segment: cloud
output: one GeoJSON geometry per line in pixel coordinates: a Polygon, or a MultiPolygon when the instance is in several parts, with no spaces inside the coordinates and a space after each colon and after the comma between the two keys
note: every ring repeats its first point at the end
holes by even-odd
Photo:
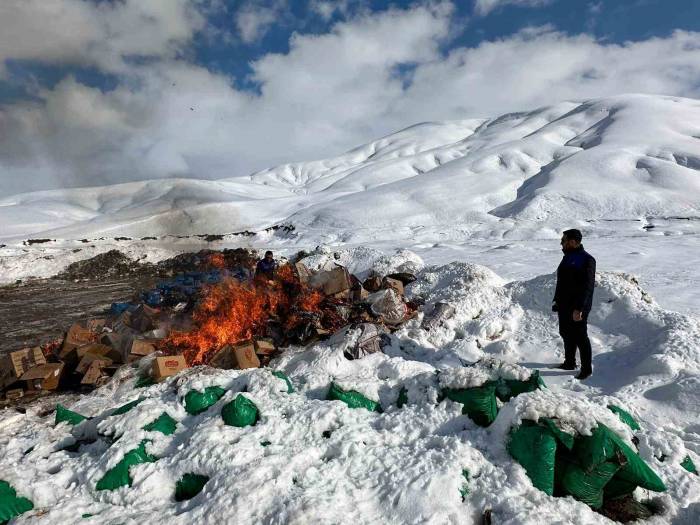
{"type": "Polygon", "coordinates": [[[148,64],[122,62],[128,69],[115,89],[103,92],[67,77],[50,89],[37,91],[37,99],[0,106],[0,195],[50,187],[83,186],[171,176],[207,178],[236,177],[283,162],[314,159],[333,155],[420,121],[492,116],[572,99],[591,98],[629,92],[656,93],[696,97],[700,95],[700,33],[678,31],[668,36],[618,45],[598,41],[590,35],[569,35],[548,27],[533,28],[473,47],[455,48],[445,55],[441,48],[448,38],[454,11],[445,2],[352,17],[322,34],[294,34],[287,53],[266,55],[251,64],[259,92],[242,91],[224,74],[213,72],[162,47],[162,57],[148,64]]]}
{"type": "Polygon", "coordinates": [[[0,4],[0,77],[3,73],[4,61],[8,59],[29,60],[52,63],[96,66],[106,71],[126,72],[127,68],[124,59],[130,55],[152,57],[173,57],[191,39],[195,32],[203,27],[204,21],[197,8],[204,1],[198,0],[125,0],[118,2],[95,2],[83,0],[3,0],[0,4]]]}
{"type": "Polygon", "coordinates": [[[236,28],[241,39],[244,43],[249,44],[256,42],[263,38],[280,16],[281,17],[286,6],[286,1],[279,1],[271,3],[273,5],[265,5],[259,2],[249,2],[243,5],[238,11],[235,18],[236,28]]]}
{"type": "Polygon", "coordinates": [[[507,5],[513,5],[521,7],[541,7],[552,3],[556,0],[475,0],[475,12],[477,15],[484,16],[497,9],[507,5]]]}

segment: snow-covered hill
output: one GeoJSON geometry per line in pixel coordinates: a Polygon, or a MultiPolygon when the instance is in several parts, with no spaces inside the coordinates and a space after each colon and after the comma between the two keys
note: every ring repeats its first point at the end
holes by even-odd
{"type": "Polygon", "coordinates": [[[95,188],[37,192],[0,199],[1,238],[9,240],[31,236],[74,238],[103,236],[149,236],[223,233],[262,229],[280,223],[292,224],[309,240],[356,242],[386,239],[408,238],[448,230],[464,238],[556,236],[561,227],[577,223],[602,232],[610,229],[604,221],[671,217],[700,218],[700,101],[690,99],[641,95],[627,95],[577,103],[567,102],[523,113],[509,114],[490,119],[419,124],[331,159],[284,165],[241,178],[214,181],[167,179],[95,188]]]}

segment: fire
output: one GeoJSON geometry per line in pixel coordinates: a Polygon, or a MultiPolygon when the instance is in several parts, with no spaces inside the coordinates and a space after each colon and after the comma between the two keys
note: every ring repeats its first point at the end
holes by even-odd
{"type": "Polygon", "coordinates": [[[228,278],[220,283],[206,288],[193,314],[194,327],[189,331],[175,331],[164,341],[164,348],[182,352],[190,365],[206,363],[212,354],[227,344],[234,344],[253,337],[265,335],[268,320],[283,320],[285,329],[291,329],[300,321],[299,312],[319,312],[322,295],[302,285],[296,277],[290,265],[285,265],[279,269],[273,283],[261,285],[253,285],[228,278]]]}
{"type": "Polygon", "coordinates": [[[222,269],[226,267],[225,258],[223,254],[224,253],[216,252],[208,255],[208,261],[209,265],[213,268],[222,269]]]}

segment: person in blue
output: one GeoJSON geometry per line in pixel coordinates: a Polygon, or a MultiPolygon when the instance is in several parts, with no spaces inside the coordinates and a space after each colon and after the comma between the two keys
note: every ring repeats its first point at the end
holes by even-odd
{"type": "Polygon", "coordinates": [[[274,279],[277,268],[277,264],[274,258],[272,251],[266,251],[264,258],[259,261],[256,266],[255,277],[255,282],[259,282],[261,283],[270,281],[274,279]]]}
{"type": "Polygon", "coordinates": [[[592,301],[595,282],[596,260],[583,249],[581,232],[576,229],[570,229],[563,232],[561,244],[564,255],[562,260],[557,269],[557,277],[556,288],[552,306],[552,310],[558,313],[559,331],[564,343],[565,361],[556,368],[567,370],[576,370],[576,350],[579,349],[581,364],[580,373],[575,377],[580,380],[588,378],[592,373],[592,354],[591,345],[587,332],[587,319],[592,307],[592,301]]]}

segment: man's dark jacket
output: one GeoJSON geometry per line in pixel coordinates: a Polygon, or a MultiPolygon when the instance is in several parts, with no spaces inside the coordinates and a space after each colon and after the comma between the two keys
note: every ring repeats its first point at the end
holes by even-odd
{"type": "Polygon", "coordinates": [[[565,253],[563,258],[557,269],[557,281],[554,302],[558,311],[570,311],[579,310],[586,314],[591,311],[593,293],[595,281],[596,260],[584,250],[583,244],[577,248],[565,253]]]}
{"type": "Polygon", "coordinates": [[[269,261],[263,258],[257,263],[256,270],[256,277],[264,278],[269,279],[274,279],[275,273],[277,266],[276,261],[273,260],[269,261]]]}

